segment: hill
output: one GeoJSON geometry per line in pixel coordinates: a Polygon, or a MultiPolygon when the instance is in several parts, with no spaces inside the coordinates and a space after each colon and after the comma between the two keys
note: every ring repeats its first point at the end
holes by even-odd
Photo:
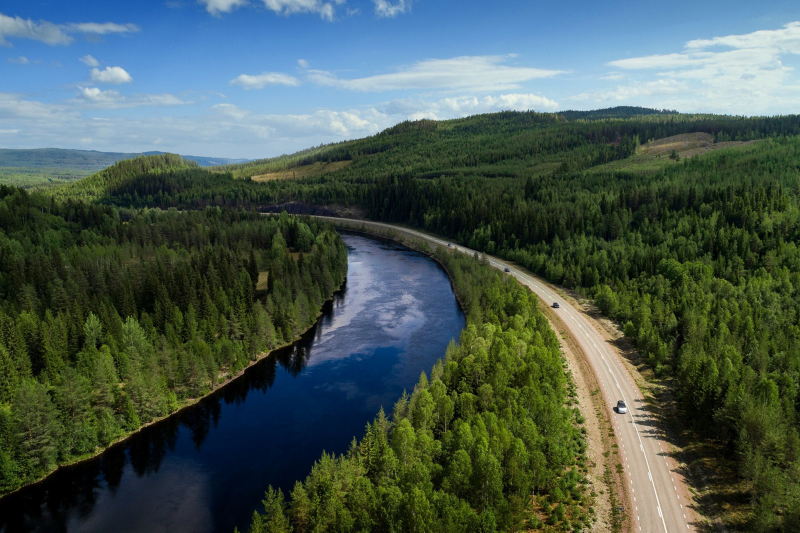
{"type": "MultiPolygon", "coordinates": [[[[0,149],[0,167],[48,169],[70,169],[88,171],[97,171],[112,165],[118,161],[135,158],[144,155],[162,155],[166,153],[154,151],[141,153],[104,152],[68,149],[44,148],[42,149],[0,149]]],[[[213,157],[191,156],[181,156],[186,159],[195,161],[203,167],[241,163],[249,161],[245,159],[234,159],[213,157]]]]}
{"type": "MultiPolygon", "coordinates": [[[[40,187],[68,183],[86,177],[119,161],[131,159],[145,155],[162,155],[166,152],[131,153],[90,151],[66,149],[45,148],[43,149],[0,149],[0,184],[24,187],[40,187]]],[[[249,160],[194,156],[182,156],[186,159],[197,162],[202,167],[243,163],[249,160]]]]}
{"type": "Polygon", "coordinates": [[[515,262],[553,282],[595,300],[600,310],[618,323],[659,386],[666,386],[677,407],[661,414],[703,450],[687,468],[714,468],[713,477],[703,476],[703,511],[728,527],[750,531],[796,531],[800,517],[800,314],[800,116],[748,117],[680,114],[619,109],[576,114],[500,113],[454,120],[405,122],[372,137],[312,148],[292,155],[208,170],[179,163],[108,181],[94,192],[100,201],[125,206],[159,206],[186,209],[217,205],[265,209],[280,205],[306,210],[314,206],[345,206],[370,218],[420,228],[515,262]],[[250,178],[273,174],[261,183],[250,178]]]}

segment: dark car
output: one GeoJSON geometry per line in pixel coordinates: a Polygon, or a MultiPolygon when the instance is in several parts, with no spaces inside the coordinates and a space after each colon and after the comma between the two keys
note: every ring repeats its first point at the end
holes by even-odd
{"type": "Polygon", "coordinates": [[[451,243],[447,243],[447,246],[450,247],[452,246],[451,243]]]}
{"type": "Polygon", "coordinates": [[[560,306],[558,302],[553,302],[552,307],[553,308],[557,309],[561,307],[560,306]]]}
{"type": "Polygon", "coordinates": [[[504,272],[508,273],[511,272],[509,268],[507,266],[505,269],[504,267],[504,272]]]}

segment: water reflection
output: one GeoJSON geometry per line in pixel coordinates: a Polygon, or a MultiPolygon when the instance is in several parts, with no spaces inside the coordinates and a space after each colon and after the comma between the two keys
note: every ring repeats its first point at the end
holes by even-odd
{"type": "Polygon", "coordinates": [[[463,326],[463,316],[458,309],[446,274],[430,259],[393,244],[357,236],[345,236],[349,249],[348,283],[325,308],[316,325],[301,340],[248,369],[243,376],[179,414],[147,428],[93,460],[61,470],[42,483],[0,500],[0,531],[231,531],[235,525],[244,529],[269,484],[289,492],[295,480],[304,478],[323,450],[336,453],[345,451],[353,435],[359,435],[381,405],[389,410],[403,390],[412,388],[421,370],[428,370],[463,326]]]}

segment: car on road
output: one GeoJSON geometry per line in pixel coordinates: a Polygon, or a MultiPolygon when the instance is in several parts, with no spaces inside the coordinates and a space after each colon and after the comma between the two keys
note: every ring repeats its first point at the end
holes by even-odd
{"type": "Polygon", "coordinates": [[[452,246],[451,243],[447,243],[447,246],[450,247],[452,246]]]}
{"type": "Polygon", "coordinates": [[[553,302],[552,307],[553,308],[557,309],[561,307],[560,306],[558,302],[553,302]]]}
{"type": "Polygon", "coordinates": [[[627,408],[626,404],[623,400],[619,400],[617,404],[617,412],[620,414],[626,414],[627,412],[627,408]]]}
{"type": "Polygon", "coordinates": [[[510,272],[510,268],[506,267],[505,269],[504,267],[504,272],[508,273],[510,272]]]}

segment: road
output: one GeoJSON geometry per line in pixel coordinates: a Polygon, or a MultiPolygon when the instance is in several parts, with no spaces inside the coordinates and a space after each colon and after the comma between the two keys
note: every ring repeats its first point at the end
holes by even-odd
{"type": "MultiPolygon", "coordinates": [[[[494,257],[486,255],[490,265],[502,270],[508,269],[508,273],[530,289],[548,305],[558,301],[560,307],[557,312],[586,356],[603,390],[604,398],[609,409],[614,409],[618,400],[624,400],[628,407],[627,414],[611,413],[620,452],[619,457],[624,469],[631,509],[630,523],[633,531],[656,532],[693,531],[692,517],[685,498],[689,493],[685,479],[677,472],[678,466],[667,451],[669,446],[650,415],[642,394],[615,349],[605,339],[592,319],[566,301],[548,284],[494,257]]],[[[475,254],[474,250],[413,230],[382,223],[318,216],[344,227],[356,227],[402,233],[464,253],[475,254]]]]}

